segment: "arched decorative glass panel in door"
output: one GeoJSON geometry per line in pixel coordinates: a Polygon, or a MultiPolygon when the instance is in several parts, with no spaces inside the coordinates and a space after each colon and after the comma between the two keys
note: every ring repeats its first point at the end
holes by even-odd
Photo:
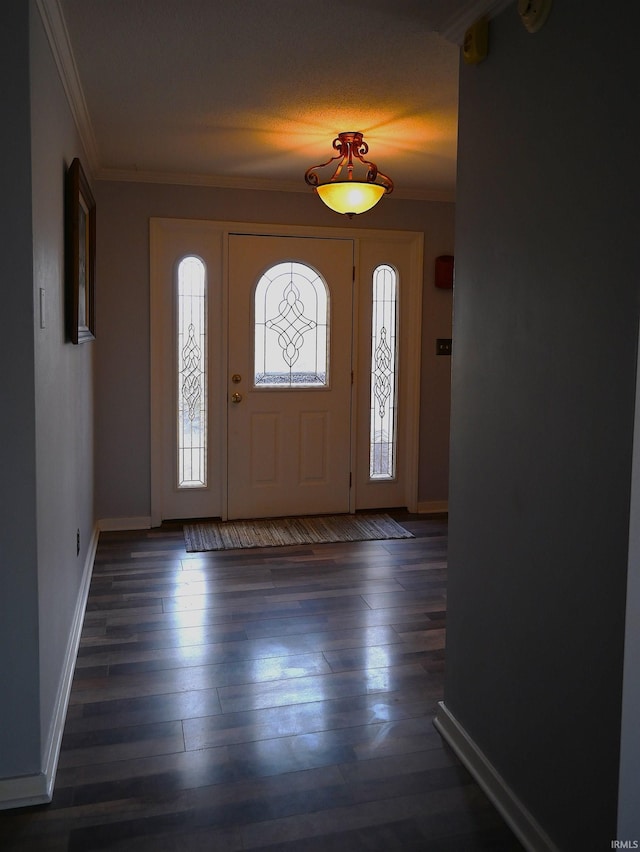
{"type": "Polygon", "coordinates": [[[395,478],[396,468],[397,420],[397,271],[388,265],[380,265],[374,270],[372,282],[371,376],[370,431],[370,480],[387,480],[395,478]]]}
{"type": "Polygon", "coordinates": [[[256,285],[254,303],[254,387],[296,388],[328,385],[329,298],[326,283],[316,270],[300,262],[289,261],[276,264],[263,273],[256,285]]]}
{"type": "Polygon", "coordinates": [[[179,263],[177,273],[177,319],[176,352],[177,372],[177,485],[179,489],[207,487],[207,285],[205,264],[196,256],[186,256],[179,263]]]}

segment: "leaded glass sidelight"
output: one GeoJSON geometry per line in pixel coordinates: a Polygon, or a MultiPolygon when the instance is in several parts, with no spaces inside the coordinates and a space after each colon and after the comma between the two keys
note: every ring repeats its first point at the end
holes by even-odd
{"type": "Polygon", "coordinates": [[[207,487],[207,313],[206,309],[207,295],[206,270],[203,262],[195,256],[187,256],[178,264],[177,297],[177,452],[178,461],[177,482],[179,489],[207,487]]]}
{"type": "Polygon", "coordinates": [[[260,277],[255,290],[254,309],[254,385],[281,388],[324,386],[328,385],[328,342],[329,304],[327,287],[323,279],[314,269],[300,262],[289,261],[275,264],[260,277]]]}
{"type": "Polygon", "coordinates": [[[397,404],[397,273],[390,265],[380,265],[374,270],[372,282],[371,390],[370,405],[370,480],[394,479],[395,475],[396,458],[397,404]]]}

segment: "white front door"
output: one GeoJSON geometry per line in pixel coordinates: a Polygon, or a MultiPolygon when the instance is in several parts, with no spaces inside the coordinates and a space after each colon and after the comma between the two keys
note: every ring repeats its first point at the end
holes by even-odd
{"type": "Polygon", "coordinates": [[[228,518],[239,518],[348,512],[350,480],[352,294],[353,284],[353,240],[233,235],[229,236],[228,453],[228,518]]]}

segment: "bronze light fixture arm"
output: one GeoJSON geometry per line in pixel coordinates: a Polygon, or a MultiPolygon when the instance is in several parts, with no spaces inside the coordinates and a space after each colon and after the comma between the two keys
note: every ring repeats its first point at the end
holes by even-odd
{"type": "Polygon", "coordinates": [[[305,182],[314,187],[320,185],[320,179],[317,170],[325,168],[335,161],[339,161],[333,173],[327,182],[333,182],[340,176],[345,165],[347,170],[347,179],[352,182],[354,169],[354,158],[362,164],[367,170],[365,181],[372,184],[378,179],[384,186],[387,194],[393,191],[393,181],[386,175],[379,171],[376,164],[363,158],[369,151],[368,144],[364,141],[362,132],[342,132],[333,141],[332,146],[338,153],[323,163],[310,167],[305,173],[305,182]]]}

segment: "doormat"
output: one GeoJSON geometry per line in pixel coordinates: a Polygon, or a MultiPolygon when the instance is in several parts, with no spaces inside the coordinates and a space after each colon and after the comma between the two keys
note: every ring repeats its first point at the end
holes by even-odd
{"type": "Polygon", "coordinates": [[[414,538],[413,534],[405,529],[386,514],[346,514],[326,516],[211,522],[184,524],[184,535],[187,552],[201,552],[230,549],[373,540],[414,538]]]}

